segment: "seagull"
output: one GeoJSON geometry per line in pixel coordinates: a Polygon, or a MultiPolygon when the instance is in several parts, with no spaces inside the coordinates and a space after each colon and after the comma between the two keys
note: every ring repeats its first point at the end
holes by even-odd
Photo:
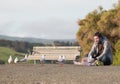
{"type": "Polygon", "coordinates": [[[27,58],[27,53],[24,58],[19,61],[22,62],[26,62],[28,57],[27,58]]]}
{"type": "Polygon", "coordinates": [[[8,61],[9,64],[12,63],[13,60],[11,55],[10,54],[8,61]]]}
{"type": "Polygon", "coordinates": [[[19,61],[17,56],[14,60],[14,63],[17,63],[19,61]]]}
{"type": "Polygon", "coordinates": [[[62,55],[60,57],[59,55],[58,61],[61,66],[63,66],[63,64],[65,61],[65,57],[66,56],[62,55]]]}
{"type": "Polygon", "coordinates": [[[63,60],[64,63],[66,59],[64,55],[63,56],[62,58],[63,60]]]}
{"type": "Polygon", "coordinates": [[[46,55],[42,54],[40,61],[43,66],[45,62],[45,56],[46,55]]]}
{"type": "Polygon", "coordinates": [[[82,65],[82,63],[75,61],[72,62],[76,65],[82,65]]]}
{"type": "Polygon", "coordinates": [[[58,61],[60,62],[64,62],[65,61],[65,57],[66,56],[63,55],[59,56],[58,61]]]}

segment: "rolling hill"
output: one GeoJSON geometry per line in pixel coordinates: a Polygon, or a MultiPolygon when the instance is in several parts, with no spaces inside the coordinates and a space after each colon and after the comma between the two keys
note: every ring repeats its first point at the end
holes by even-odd
{"type": "Polygon", "coordinates": [[[0,35],[0,39],[10,40],[13,41],[17,41],[15,40],[20,41],[21,41],[33,43],[44,43],[45,44],[52,43],[57,40],[57,41],[61,41],[66,42],[68,41],[73,43],[74,41],[75,43],[76,39],[61,39],[63,40],[59,39],[54,39],[56,40],[52,39],[44,39],[38,38],[24,37],[25,38],[19,37],[13,37],[4,35],[0,35]]]}

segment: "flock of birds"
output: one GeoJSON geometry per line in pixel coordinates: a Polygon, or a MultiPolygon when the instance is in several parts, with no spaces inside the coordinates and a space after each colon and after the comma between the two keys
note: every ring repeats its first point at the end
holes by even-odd
{"type": "MultiPolygon", "coordinates": [[[[17,64],[15,63],[22,62],[27,62],[28,58],[28,56],[26,54],[24,58],[19,60],[17,56],[13,61],[13,59],[11,55],[10,54],[8,61],[9,64],[13,63],[17,64]]],[[[57,60],[61,66],[63,66],[63,62],[64,63],[66,59],[64,55],[60,55],[58,58],[58,60],[57,60]]],[[[47,55],[42,54],[44,55],[41,55],[41,57],[40,61],[42,65],[44,64],[46,60],[45,57],[47,55]]]]}
{"type": "Polygon", "coordinates": [[[27,62],[27,58],[28,58],[26,54],[25,57],[19,60],[17,56],[14,60],[10,54],[8,61],[9,65],[10,64],[14,62],[15,64],[19,62],[27,62]]]}
{"type": "MultiPolygon", "coordinates": [[[[64,66],[63,65],[66,59],[64,55],[61,55],[59,56],[57,61],[59,62],[60,66],[64,66]]],[[[42,54],[41,57],[40,61],[42,65],[43,66],[46,60],[45,57],[47,55],[42,54]]]]}

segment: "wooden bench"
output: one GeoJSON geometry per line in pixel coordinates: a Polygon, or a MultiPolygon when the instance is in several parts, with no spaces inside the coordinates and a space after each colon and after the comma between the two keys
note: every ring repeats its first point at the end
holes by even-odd
{"type": "Polygon", "coordinates": [[[34,46],[36,47],[33,47],[33,51],[31,56],[30,54],[28,57],[28,60],[32,60],[37,61],[35,60],[40,60],[43,53],[45,55],[45,59],[48,60],[58,60],[58,57],[62,55],[64,55],[66,60],[75,60],[75,57],[79,55],[80,55],[80,50],[79,52],[80,48],[79,46],[54,46],[56,47],[50,46],[43,46],[45,47],[41,46],[43,47],[38,46],[34,46]]]}

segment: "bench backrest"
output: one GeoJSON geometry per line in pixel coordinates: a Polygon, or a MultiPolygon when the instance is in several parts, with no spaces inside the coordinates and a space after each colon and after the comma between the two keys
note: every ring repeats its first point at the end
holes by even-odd
{"type": "Polygon", "coordinates": [[[30,55],[28,56],[28,60],[40,60],[43,53],[45,55],[45,59],[48,60],[58,60],[58,57],[62,55],[64,55],[67,61],[68,60],[75,60],[75,57],[78,55],[80,55],[80,51],[79,53],[80,47],[78,46],[58,46],[54,47],[52,46],[49,46],[45,47],[33,47],[33,51],[32,55],[30,55]]]}

